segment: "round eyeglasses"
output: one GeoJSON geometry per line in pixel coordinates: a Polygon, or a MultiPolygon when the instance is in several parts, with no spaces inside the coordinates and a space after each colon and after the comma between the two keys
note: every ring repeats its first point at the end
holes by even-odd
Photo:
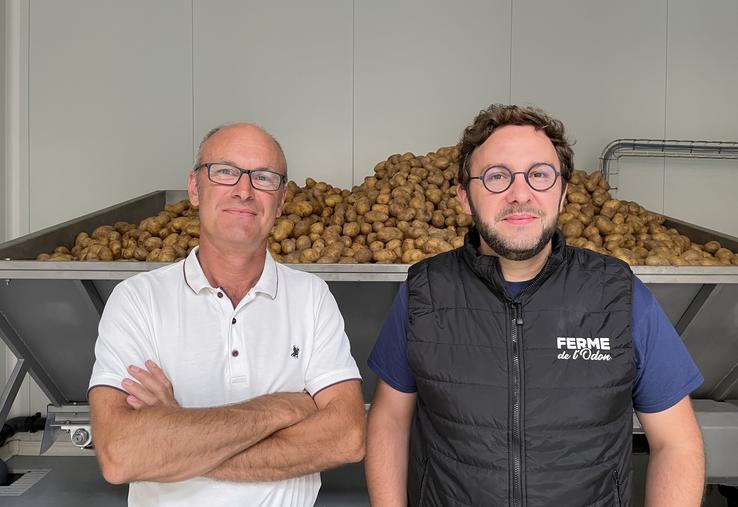
{"type": "Polygon", "coordinates": [[[272,192],[279,190],[286,181],[286,176],[267,169],[253,169],[249,170],[243,169],[224,163],[217,162],[215,163],[205,163],[194,168],[195,172],[203,168],[207,168],[207,174],[210,181],[217,184],[231,186],[235,186],[240,181],[242,174],[247,174],[254,189],[272,192]]]}
{"type": "Polygon", "coordinates": [[[542,163],[533,166],[526,171],[512,172],[507,167],[501,166],[493,166],[486,169],[480,176],[470,177],[470,180],[477,179],[481,180],[486,190],[492,193],[501,193],[506,191],[514,182],[516,175],[522,174],[526,182],[533,190],[541,192],[548,190],[554,186],[560,174],[554,167],[548,164],[542,163]]]}

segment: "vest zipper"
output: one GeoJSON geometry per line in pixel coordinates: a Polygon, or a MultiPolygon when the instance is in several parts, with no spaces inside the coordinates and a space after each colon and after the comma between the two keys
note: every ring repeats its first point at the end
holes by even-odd
{"type": "Polygon", "coordinates": [[[522,331],[523,321],[521,313],[521,303],[513,302],[514,312],[514,318],[512,322],[512,406],[512,445],[513,467],[511,505],[516,506],[522,506],[522,480],[521,459],[522,435],[521,412],[521,376],[520,360],[522,331]]]}
{"type": "Polygon", "coordinates": [[[622,502],[620,490],[620,486],[619,475],[617,470],[613,470],[613,477],[615,485],[616,490],[617,502],[618,507],[622,506],[622,502]]]}

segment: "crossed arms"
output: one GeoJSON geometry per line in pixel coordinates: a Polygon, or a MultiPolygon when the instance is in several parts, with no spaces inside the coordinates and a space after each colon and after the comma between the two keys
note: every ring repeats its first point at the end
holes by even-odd
{"type": "Polygon", "coordinates": [[[128,369],[137,382],[123,384],[128,393],[108,386],[96,386],[89,393],[93,431],[97,453],[104,477],[109,482],[117,484],[135,481],[173,482],[199,476],[232,481],[269,481],[301,476],[364,458],[365,420],[359,380],[349,380],[324,389],[312,398],[307,393],[277,393],[260,396],[242,403],[215,408],[189,409],[179,407],[174,399],[172,386],[158,367],[149,360],[144,368],[128,369]]]}

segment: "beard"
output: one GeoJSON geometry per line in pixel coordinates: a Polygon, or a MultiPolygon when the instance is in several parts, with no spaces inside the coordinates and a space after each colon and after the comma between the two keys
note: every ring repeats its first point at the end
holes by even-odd
{"type": "MultiPolygon", "coordinates": [[[[544,227],[539,237],[535,241],[528,245],[515,245],[510,240],[503,237],[491,226],[480,217],[471,199],[468,199],[472,213],[472,217],[481,237],[490,248],[499,256],[508,260],[521,261],[527,260],[532,258],[541,252],[551,240],[557,228],[557,221],[555,220],[548,224],[544,223],[544,227]]],[[[545,220],[545,215],[539,210],[517,206],[513,206],[502,211],[495,216],[495,221],[501,220],[506,216],[510,214],[523,212],[535,214],[545,220]]]]}

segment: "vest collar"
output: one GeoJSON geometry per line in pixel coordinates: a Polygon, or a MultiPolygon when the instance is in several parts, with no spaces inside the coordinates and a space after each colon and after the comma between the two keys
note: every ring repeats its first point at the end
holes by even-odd
{"type": "MultiPolygon", "coordinates": [[[[485,255],[479,252],[479,248],[481,240],[478,229],[473,225],[466,235],[461,252],[462,256],[474,274],[484,281],[491,290],[500,297],[509,301],[513,301],[504,281],[499,263],[499,257],[485,255]]],[[[565,239],[562,233],[557,228],[552,239],[552,251],[543,268],[536,276],[530,286],[521,292],[514,300],[520,300],[522,296],[534,292],[556,269],[564,261],[565,239]]]]}

